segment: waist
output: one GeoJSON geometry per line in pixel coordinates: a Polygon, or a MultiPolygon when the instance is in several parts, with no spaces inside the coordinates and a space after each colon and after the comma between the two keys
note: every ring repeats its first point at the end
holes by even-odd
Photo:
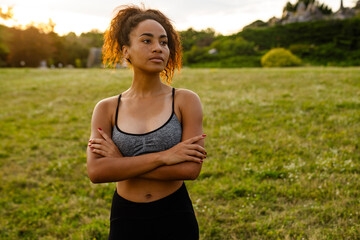
{"type": "Polygon", "coordinates": [[[160,181],[145,179],[135,178],[133,179],[126,180],[117,183],[117,189],[116,191],[118,195],[130,202],[139,203],[147,203],[155,201],[163,198],[173,193],[181,187],[184,181],[160,181]]]}
{"type": "Polygon", "coordinates": [[[157,200],[150,202],[133,202],[126,199],[121,196],[115,191],[112,202],[111,219],[112,221],[118,219],[124,218],[125,219],[144,219],[158,217],[163,216],[170,213],[172,214],[179,213],[189,213],[194,214],[194,210],[184,182],[179,188],[169,195],[157,200]]]}

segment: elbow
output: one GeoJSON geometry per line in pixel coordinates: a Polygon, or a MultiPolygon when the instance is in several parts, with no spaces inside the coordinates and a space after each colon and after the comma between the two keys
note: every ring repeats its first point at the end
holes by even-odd
{"type": "Polygon", "coordinates": [[[99,173],[100,172],[95,170],[97,169],[88,165],[87,169],[88,175],[89,178],[91,182],[95,184],[102,183],[104,182],[99,173]]]}
{"type": "Polygon", "coordinates": [[[196,180],[200,173],[200,170],[196,169],[191,169],[191,171],[189,171],[186,177],[187,179],[185,180],[196,180]]]}
{"type": "Polygon", "coordinates": [[[89,177],[91,182],[94,184],[102,183],[103,182],[98,179],[93,177],[89,177]]]}
{"type": "Polygon", "coordinates": [[[199,175],[200,174],[191,174],[191,175],[188,180],[196,180],[199,175]]]}
{"type": "Polygon", "coordinates": [[[102,182],[100,179],[97,175],[97,174],[92,171],[89,171],[88,169],[88,176],[91,182],[95,184],[99,183],[103,183],[102,182]]]}
{"type": "Polygon", "coordinates": [[[104,174],[102,174],[102,171],[98,162],[90,159],[88,159],[87,164],[87,170],[88,176],[91,182],[95,184],[102,183],[106,182],[104,178],[104,174]]]}
{"type": "Polygon", "coordinates": [[[197,163],[187,163],[183,165],[185,167],[182,169],[183,177],[182,175],[183,179],[181,180],[193,180],[197,179],[200,173],[202,165],[197,163]]]}

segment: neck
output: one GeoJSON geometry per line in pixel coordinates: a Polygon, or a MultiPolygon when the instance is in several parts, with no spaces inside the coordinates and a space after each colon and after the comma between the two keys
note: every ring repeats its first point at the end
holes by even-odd
{"type": "Polygon", "coordinates": [[[164,89],[164,85],[161,81],[160,75],[159,73],[149,74],[147,71],[146,75],[144,72],[134,70],[132,85],[131,86],[128,90],[128,96],[135,97],[148,97],[156,95],[161,94],[164,89]]]}

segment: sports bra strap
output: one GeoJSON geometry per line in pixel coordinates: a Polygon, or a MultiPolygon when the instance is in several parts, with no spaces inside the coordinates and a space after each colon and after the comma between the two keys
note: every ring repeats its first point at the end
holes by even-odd
{"type": "Polygon", "coordinates": [[[117,124],[118,116],[119,105],[121,97],[121,93],[118,98],[118,101],[116,110],[115,121],[115,126],[117,124]]]}
{"type": "MultiPolygon", "coordinates": [[[[117,124],[118,116],[119,107],[120,101],[122,94],[120,94],[118,98],[117,108],[116,109],[115,120],[115,124],[117,124]]],[[[172,91],[172,99],[173,97],[172,106],[172,113],[174,112],[174,108],[175,94],[175,88],[173,88],[172,91]]]]}
{"type": "Polygon", "coordinates": [[[174,103],[175,99],[174,101],[175,97],[175,88],[173,88],[172,91],[172,96],[173,100],[172,105],[172,114],[174,111],[174,103]]]}

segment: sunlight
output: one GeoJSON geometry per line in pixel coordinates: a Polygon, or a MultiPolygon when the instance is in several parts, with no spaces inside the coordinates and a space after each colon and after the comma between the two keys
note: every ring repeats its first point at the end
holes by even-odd
{"type": "MultiPolygon", "coordinates": [[[[224,34],[230,34],[239,31],[245,26],[259,19],[265,21],[274,16],[280,18],[282,14],[282,9],[287,0],[261,1],[248,1],[240,0],[235,4],[229,0],[223,0],[223,3],[215,0],[207,4],[202,1],[191,2],[191,5],[200,7],[186,10],[190,3],[186,1],[175,1],[170,4],[157,0],[146,0],[142,1],[134,0],[133,2],[137,4],[144,2],[145,6],[159,9],[171,17],[175,24],[176,29],[180,31],[185,30],[191,27],[198,30],[209,28],[213,28],[216,32],[224,34]],[[227,4],[234,7],[223,8],[227,4]]],[[[72,32],[79,34],[90,31],[92,29],[98,29],[104,32],[110,22],[112,11],[115,7],[125,3],[125,1],[107,0],[104,4],[91,0],[86,1],[82,0],[77,1],[65,0],[61,2],[41,0],[26,1],[18,0],[3,0],[0,5],[3,13],[7,12],[8,7],[13,7],[14,18],[5,20],[0,17],[0,24],[8,26],[22,26],[24,29],[28,24],[36,25],[40,23],[48,23],[50,17],[55,24],[55,32],[62,35],[72,32]]],[[[328,0],[326,1],[320,1],[328,5],[335,13],[339,8],[340,4],[340,0],[328,0]]],[[[356,0],[344,0],[344,6],[349,7],[354,6],[356,0]]],[[[289,0],[294,4],[295,0],[289,0]]]]}
{"type": "MultiPolygon", "coordinates": [[[[23,5],[13,7],[13,12],[14,14],[13,19],[3,20],[5,19],[0,19],[0,23],[10,27],[15,26],[22,28],[24,28],[28,25],[37,25],[43,23],[48,23],[50,18],[55,24],[55,32],[60,35],[64,35],[70,32],[74,32],[78,35],[83,32],[87,32],[93,29],[98,29],[101,31],[105,31],[106,28],[110,21],[111,20],[101,17],[78,13],[53,11],[45,6],[43,6],[40,8],[31,8],[31,12],[27,7],[23,5]]],[[[2,7],[2,12],[6,12],[8,7],[2,7]]]]}

